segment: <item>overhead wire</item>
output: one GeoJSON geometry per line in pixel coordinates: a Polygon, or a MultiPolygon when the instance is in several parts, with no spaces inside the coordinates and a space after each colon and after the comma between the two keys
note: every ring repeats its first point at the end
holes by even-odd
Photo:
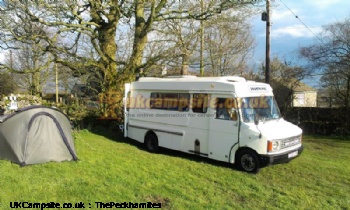
{"type": "Polygon", "coordinates": [[[301,23],[315,36],[321,44],[324,44],[320,37],[313,32],[310,28],[310,27],[307,26],[299,17],[299,16],[294,13],[282,0],[279,1],[294,15],[294,17],[298,19],[300,23],[301,23]]]}
{"type": "MultiPolygon", "coordinates": [[[[320,44],[325,45],[325,44],[321,38],[310,29],[311,28],[307,26],[300,18],[300,17],[291,10],[290,7],[287,6],[286,3],[283,2],[283,0],[279,0],[293,15],[296,19],[297,18],[300,23],[315,36],[320,43],[320,44]]],[[[310,77],[319,77],[327,75],[336,74],[339,72],[324,72],[322,73],[316,73],[308,75],[310,77]]],[[[315,80],[314,82],[316,82],[315,80]]]]}

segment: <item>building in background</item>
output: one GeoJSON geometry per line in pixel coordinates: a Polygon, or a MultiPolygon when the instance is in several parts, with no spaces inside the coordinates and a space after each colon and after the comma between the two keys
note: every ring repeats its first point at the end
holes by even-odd
{"type": "Polygon", "coordinates": [[[292,107],[317,107],[317,90],[301,82],[300,83],[294,90],[293,93],[292,103],[292,107]]]}

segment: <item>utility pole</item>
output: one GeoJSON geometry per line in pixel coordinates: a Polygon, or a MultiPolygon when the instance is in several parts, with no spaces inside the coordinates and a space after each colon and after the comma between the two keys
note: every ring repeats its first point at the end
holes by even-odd
{"type": "MultiPolygon", "coordinates": [[[[59,95],[58,80],[58,74],[57,63],[55,60],[55,81],[56,97],[56,107],[59,101],[59,95]]],[[[55,18],[57,22],[58,16],[58,12],[57,7],[58,9],[57,0],[55,1],[55,5],[56,9],[55,7],[56,16],[55,18]]]]}
{"type": "MultiPolygon", "coordinates": [[[[203,59],[204,60],[203,56],[204,46],[204,21],[202,18],[200,21],[200,76],[203,76],[204,74],[204,63],[203,59]]],[[[200,4],[201,13],[203,13],[204,9],[204,0],[201,0],[201,6],[200,4]]]]}
{"type": "Polygon", "coordinates": [[[266,0],[266,57],[265,78],[265,83],[269,84],[270,82],[270,29],[271,25],[270,20],[270,0],[266,0]]]}

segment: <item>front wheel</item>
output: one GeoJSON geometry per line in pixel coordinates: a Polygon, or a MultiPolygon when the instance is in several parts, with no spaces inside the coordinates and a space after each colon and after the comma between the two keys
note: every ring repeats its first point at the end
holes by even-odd
{"type": "Polygon", "coordinates": [[[253,151],[249,150],[244,150],[239,153],[237,161],[238,168],[246,172],[251,173],[258,173],[260,169],[260,161],[257,154],[253,151]]]}
{"type": "Polygon", "coordinates": [[[145,137],[145,141],[144,141],[146,148],[149,152],[154,152],[152,153],[158,152],[159,148],[158,140],[157,136],[153,133],[148,133],[145,137]]]}

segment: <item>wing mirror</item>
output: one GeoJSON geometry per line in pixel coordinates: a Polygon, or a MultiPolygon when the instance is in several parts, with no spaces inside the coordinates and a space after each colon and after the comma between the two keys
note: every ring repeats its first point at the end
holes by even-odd
{"type": "Polygon", "coordinates": [[[257,125],[259,124],[259,117],[256,113],[254,116],[254,124],[257,125]]]}

